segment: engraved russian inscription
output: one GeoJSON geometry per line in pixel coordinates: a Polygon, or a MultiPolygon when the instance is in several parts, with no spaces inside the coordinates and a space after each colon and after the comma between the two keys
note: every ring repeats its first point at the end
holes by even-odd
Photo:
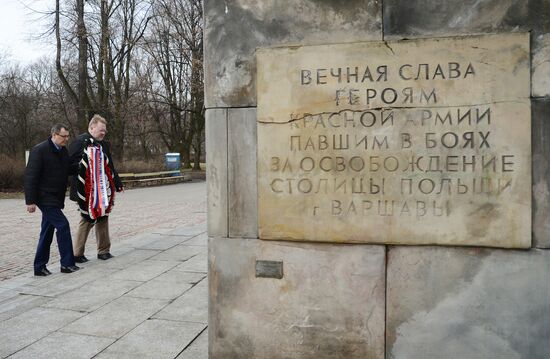
{"type": "Polygon", "coordinates": [[[503,247],[526,247],[530,245],[531,201],[529,69],[529,34],[508,34],[380,43],[359,43],[259,50],[257,54],[258,72],[258,138],[259,232],[262,239],[375,243],[476,245],[503,247]],[[487,227],[487,231],[474,231],[481,224],[487,227]]]}

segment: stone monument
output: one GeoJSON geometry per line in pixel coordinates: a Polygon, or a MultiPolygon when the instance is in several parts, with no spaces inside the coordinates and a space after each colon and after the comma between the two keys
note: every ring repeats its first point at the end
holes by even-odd
{"type": "Polygon", "coordinates": [[[205,71],[209,254],[209,354],[213,358],[546,358],[550,352],[550,227],[549,182],[550,128],[546,123],[550,112],[550,34],[550,3],[479,1],[442,4],[434,1],[339,1],[299,0],[295,2],[236,0],[219,2],[205,1],[205,71]]]}

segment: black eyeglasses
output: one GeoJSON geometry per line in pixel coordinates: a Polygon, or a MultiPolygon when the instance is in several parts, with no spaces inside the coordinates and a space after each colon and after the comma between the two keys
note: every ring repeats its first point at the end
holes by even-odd
{"type": "Polygon", "coordinates": [[[69,134],[65,135],[62,135],[58,133],[55,134],[57,135],[64,138],[68,138],[71,136],[69,134]]]}

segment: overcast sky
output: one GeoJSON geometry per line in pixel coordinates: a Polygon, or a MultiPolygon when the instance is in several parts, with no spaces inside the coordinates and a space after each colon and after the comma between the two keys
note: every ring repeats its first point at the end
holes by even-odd
{"type": "Polygon", "coordinates": [[[0,0],[0,51],[10,60],[24,64],[28,64],[45,55],[54,55],[55,49],[52,40],[44,41],[30,40],[45,30],[45,22],[40,20],[41,15],[32,10],[43,11],[54,8],[55,4],[55,0],[0,0]]]}

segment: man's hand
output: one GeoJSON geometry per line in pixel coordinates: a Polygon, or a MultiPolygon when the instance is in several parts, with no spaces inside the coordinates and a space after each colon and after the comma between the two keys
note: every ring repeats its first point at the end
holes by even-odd
{"type": "Polygon", "coordinates": [[[117,192],[120,192],[124,193],[124,187],[119,187],[118,189],[117,187],[117,192]]]}
{"type": "Polygon", "coordinates": [[[34,213],[36,210],[36,205],[34,204],[29,204],[31,205],[27,205],[27,212],[32,213],[34,213]]]}

